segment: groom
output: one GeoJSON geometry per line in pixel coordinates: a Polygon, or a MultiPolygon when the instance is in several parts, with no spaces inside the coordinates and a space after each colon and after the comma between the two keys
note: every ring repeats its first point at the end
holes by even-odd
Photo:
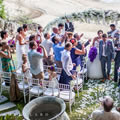
{"type": "Polygon", "coordinates": [[[101,63],[102,70],[103,76],[103,83],[106,79],[110,80],[110,74],[111,66],[111,62],[114,58],[114,49],[113,42],[112,41],[107,39],[107,35],[105,34],[103,34],[102,39],[99,44],[99,56],[101,63]],[[107,68],[107,73],[106,71],[107,68]]]}

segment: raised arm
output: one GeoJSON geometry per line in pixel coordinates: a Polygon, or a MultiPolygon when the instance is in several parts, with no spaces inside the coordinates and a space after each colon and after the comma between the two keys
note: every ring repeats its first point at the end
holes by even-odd
{"type": "Polygon", "coordinates": [[[39,46],[42,48],[43,52],[45,58],[48,58],[47,52],[45,48],[41,45],[39,46]]]}
{"type": "Polygon", "coordinates": [[[82,46],[82,50],[78,49],[75,50],[75,54],[80,55],[84,55],[86,53],[84,45],[82,46]]]}
{"type": "MultiPolygon", "coordinates": [[[[8,54],[4,53],[3,51],[0,51],[0,56],[4,58],[8,58],[11,59],[11,53],[10,53],[10,48],[8,48],[8,54]]],[[[9,46],[8,46],[9,47],[9,46]]]]}
{"type": "Polygon", "coordinates": [[[90,44],[91,40],[90,38],[84,45],[86,47],[90,44]]]}

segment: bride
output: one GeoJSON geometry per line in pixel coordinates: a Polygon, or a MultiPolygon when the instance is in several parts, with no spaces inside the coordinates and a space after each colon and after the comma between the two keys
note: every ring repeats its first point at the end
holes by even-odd
{"type": "Polygon", "coordinates": [[[103,78],[102,70],[101,65],[101,63],[99,59],[99,42],[102,38],[103,31],[101,30],[100,30],[97,32],[98,36],[99,37],[95,37],[93,41],[93,45],[91,45],[97,49],[97,55],[95,59],[93,59],[95,60],[91,62],[90,59],[87,61],[88,77],[94,79],[98,79],[103,78]]]}

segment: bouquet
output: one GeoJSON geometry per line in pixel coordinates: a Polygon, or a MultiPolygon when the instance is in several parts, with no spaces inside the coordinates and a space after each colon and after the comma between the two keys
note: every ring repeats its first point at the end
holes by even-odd
{"type": "Polygon", "coordinates": [[[89,52],[89,56],[88,56],[91,62],[93,62],[95,59],[97,55],[97,48],[96,47],[92,47],[89,52]]]}

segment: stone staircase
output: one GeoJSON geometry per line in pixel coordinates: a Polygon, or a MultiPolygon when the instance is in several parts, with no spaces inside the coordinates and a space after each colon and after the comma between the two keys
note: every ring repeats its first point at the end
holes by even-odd
{"type": "Polygon", "coordinates": [[[13,113],[14,116],[18,116],[21,115],[19,110],[17,108],[15,104],[11,102],[9,102],[7,97],[3,96],[0,96],[0,116],[12,115],[13,113]]]}

